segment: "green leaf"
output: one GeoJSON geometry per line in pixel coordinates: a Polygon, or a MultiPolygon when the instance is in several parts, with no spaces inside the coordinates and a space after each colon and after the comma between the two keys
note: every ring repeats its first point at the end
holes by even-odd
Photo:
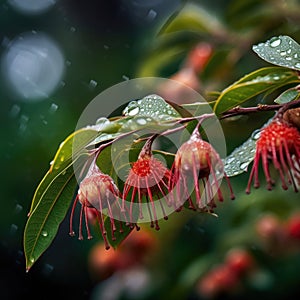
{"type": "Polygon", "coordinates": [[[75,192],[77,186],[77,182],[74,173],[73,167],[71,165],[63,172],[59,174],[53,179],[51,183],[44,192],[41,199],[34,209],[31,213],[27,221],[24,232],[24,249],[26,260],[26,268],[28,271],[46,249],[49,247],[56,235],[60,224],[66,215],[75,192]]]}
{"type": "Polygon", "coordinates": [[[287,103],[291,101],[296,100],[299,96],[299,92],[297,88],[298,87],[294,87],[294,88],[289,89],[285,91],[277,97],[274,101],[275,103],[282,104],[287,103]]]}
{"type": "Polygon", "coordinates": [[[252,132],[251,136],[240,146],[233,150],[233,152],[223,160],[224,166],[224,171],[228,177],[232,177],[240,174],[247,171],[250,164],[253,160],[255,155],[256,147],[256,142],[260,136],[261,130],[271,122],[272,118],[262,126],[263,127],[252,132]]]}
{"type": "Polygon", "coordinates": [[[136,116],[143,117],[150,117],[160,122],[167,121],[181,117],[179,113],[161,97],[155,94],[149,95],[139,100],[135,101],[131,101],[128,105],[124,110],[123,113],[125,116],[129,116],[136,117],[136,116]]]}
{"type": "Polygon", "coordinates": [[[300,81],[297,75],[294,71],[287,69],[279,67],[267,67],[255,71],[245,76],[239,80],[222,91],[216,102],[214,106],[214,110],[217,115],[219,115],[225,111],[239,105],[248,100],[258,95],[266,92],[277,87],[278,88],[293,83],[297,83],[300,81]]]}
{"type": "Polygon", "coordinates": [[[46,190],[56,177],[72,164],[74,159],[85,152],[84,148],[97,136],[98,132],[97,130],[90,128],[83,128],[71,134],[60,144],[50,168],[38,186],[33,197],[29,214],[30,215],[43,196],[46,190]]]}
{"type": "Polygon", "coordinates": [[[223,27],[215,16],[211,14],[206,10],[198,5],[193,4],[189,4],[185,5],[181,11],[175,15],[173,15],[161,30],[159,34],[163,34],[181,31],[194,31],[198,33],[203,33],[201,32],[208,33],[219,34],[223,31],[223,27]]]}
{"type": "Polygon", "coordinates": [[[296,70],[300,70],[300,45],[290,37],[281,35],[281,36],[271,38],[271,39],[263,43],[258,44],[253,46],[253,51],[264,60],[272,64],[296,70]]]}

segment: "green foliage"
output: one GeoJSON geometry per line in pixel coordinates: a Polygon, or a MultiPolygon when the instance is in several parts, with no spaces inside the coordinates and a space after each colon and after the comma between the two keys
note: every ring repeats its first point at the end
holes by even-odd
{"type": "Polygon", "coordinates": [[[214,110],[217,115],[219,115],[229,109],[239,105],[252,98],[260,94],[262,94],[272,90],[281,88],[283,86],[288,85],[294,83],[300,83],[299,79],[296,73],[291,70],[283,68],[277,67],[267,67],[255,71],[245,76],[227,88],[222,91],[216,102],[214,106],[214,110]]]}

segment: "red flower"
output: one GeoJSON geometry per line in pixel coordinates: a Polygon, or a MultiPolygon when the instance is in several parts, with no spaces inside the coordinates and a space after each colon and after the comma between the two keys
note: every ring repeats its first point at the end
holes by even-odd
{"type": "Polygon", "coordinates": [[[93,210],[96,216],[105,244],[106,249],[110,248],[106,237],[107,233],[104,223],[104,217],[102,211],[107,208],[107,213],[110,219],[111,227],[112,239],[114,239],[114,233],[116,230],[114,215],[116,212],[117,202],[120,193],[117,187],[114,183],[111,177],[101,172],[96,165],[93,165],[85,177],[79,185],[79,189],[72,208],[70,219],[70,235],[74,237],[75,233],[73,230],[73,218],[76,205],[79,201],[81,205],[79,224],[79,240],[83,239],[82,231],[83,217],[84,214],[88,240],[92,238],[90,230],[88,217],[91,210],[93,210]]]}
{"type": "Polygon", "coordinates": [[[125,203],[128,196],[130,198],[130,202],[128,210],[131,225],[136,223],[138,219],[144,219],[143,198],[146,199],[147,210],[150,218],[151,226],[158,230],[159,230],[158,220],[159,218],[156,204],[159,205],[165,219],[167,219],[165,211],[165,203],[162,202],[163,199],[167,200],[168,184],[170,180],[171,172],[162,163],[162,162],[152,156],[151,150],[152,138],[146,143],[140,153],[137,161],[133,163],[128,176],[124,185],[123,194],[123,209],[125,209],[125,203]],[[134,209],[135,204],[137,204],[137,209],[134,209]],[[154,202],[156,198],[157,202],[154,202]]]}
{"type": "Polygon", "coordinates": [[[234,199],[234,197],[230,183],[226,175],[223,170],[223,163],[215,149],[207,142],[201,139],[198,129],[195,130],[190,139],[181,146],[178,150],[175,157],[172,169],[174,174],[171,188],[176,195],[176,201],[172,200],[177,209],[187,200],[191,209],[196,209],[191,198],[191,195],[194,191],[196,202],[196,207],[204,211],[212,211],[215,206],[214,195],[217,191],[218,195],[219,201],[223,201],[223,196],[220,187],[219,182],[222,177],[225,176],[231,193],[231,198],[234,199]],[[200,182],[202,182],[204,188],[201,193],[200,182]],[[180,203],[176,203],[179,199],[180,203]]]}
{"type": "Polygon", "coordinates": [[[250,194],[251,184],[254,177],[254,187],[258,188],[260,185],[258,177],[260,160],[262,160],[262,165],[264,173],[266,177],[267,185],[267,189],[271,190],[275,182],[271,177],[269,167],[271,161],[279,174],[281,179],[283,189],[289,189],[287,184],[293,184],[295,191],[298,190],[294,179],[300,181],[300,132],[294,127],[288,123],[277,118],[270,124],[262,130],[256,145],[256,151],[250,176],[247,187],[246,192],[250,194]]]}

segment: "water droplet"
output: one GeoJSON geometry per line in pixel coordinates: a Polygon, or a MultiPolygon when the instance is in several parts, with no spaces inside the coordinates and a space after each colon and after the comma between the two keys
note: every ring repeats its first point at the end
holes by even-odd
{"type": "Polygon", "coordinates": [[[269,42],[271,47],[275,47],[274,48],[279,46],[281,43],[281,39],[277,37],[272,38],[269,42]]]}
{"type": "Polygon", "coordinates": [[[235,159],[234,157],[230,157],[226,159],[226,164],[228,164],[232,163],[235,159]]]}
{"type": "Polygon", "coordinates": [[[51,114],[56,112],[58,108],[58,105],[54,103],[52,103],[49,109],[49,113],[51,113],[51,114]]]}
{"type": "Polygon", "coordinates": [[[139,107],[137,102],[135,101],[131,101],[125,109],[124,108],[123,114],[126,116],[134,116],[138,114],[140,110],[140,107],[139,107]]]}
{"type": "Polygon", "coordinates": [[[142,125],[146,125],[147,124],[147,120],[144,118],[138,118],[135,120],[137,124],[142,125]]]}
{"type": "Polygon", "coordinates": [[[291,61],[292,59],[293,58],[289,56],[285,58],[287,61],[291,61]]]}
{"type": "Polygon", "coordinates": [[[125,75],[123,75],[122,78],[123,79],[127,81],[129,80],[129,77],[125,75]]]}
{"type": "Polygon", "coordinates": [[[252,139],[254,140],[258,140],[260,136],[261,132],[261,131],[262,130],[258,129],[254,131],[253,132],[251,136],[252,139]]]}
{"type": "Polygon", "coordinates": [[[97,84],[98,85],[97,81],[94,80],[90,80],[89,84],[89,88],[92,89],[96,88],[97,84]]]}
{"type": "Polygon", "coordinates": [[[60,158],[60,162],[63,162],[65,158],[63,154],[60,158]]]}
{"type": "Polygon", "coordinates": [[[21,212],[23,210],[23,206],[19,204],[16,204],[15,211],[16,214],[21,212]]]}
{"type": "Polygon", "coordinates": [[[244,162],[240,164],[240,169],[244,171],[246,171],[248,167],[249,163],[248,162],[244,162]]]}
{"type": "Polygon", "coordinates": [[[29,260],[32,264],[33,263],[35,262],[35,258],[31,256],[29,260]]]}
{"type": "Polygon", "coordinates": [[[295,65],[295,67],[300,69],[300,62],[297,62],[295,65]]]}
{"type": "Polygon", "coordinates": [[[157,12],[152,9],[150,9],[146,17],[147,20],[151,21],[155,19],[157,15],[157,12]]]}
{"type": "Polygon", "coordinates": [[[110,124],[110,121],[108,119],[104,117],[101,117],[97,119],[96,124],[96,128],[99,132],[101,130],[106,126],[110,124]]]}
{"type": "Polygon", "coordinates": [[[282,56],[284,56],[288,53],[285,51],[281,51],[280,54],[282,56]]]}
{"type": "Polygon", "coordinates": [[[129,116],[134,116],[138,114],[140,109],[138,108],[140,107],[134,107],[136,108],[132,108],[128,113],[129,116]]]}
{"type": "Polygon", "coordinates": [[[44,230],[41,232],[41,234],[43,237],[47,237],[48,236],[48,232],[44,230]]]}
{"type": "Polygon", "coordinates": [[[294,58],[298,58],[298,54],[296,52],[294,55],[294,58]]]}
{"type": "Polygon", "coordinates": [[[10,234],[12,234],[12,235],[16,233],[18,229],[18,226],[15,224],[11,224],[10,229],[10,234]]]}

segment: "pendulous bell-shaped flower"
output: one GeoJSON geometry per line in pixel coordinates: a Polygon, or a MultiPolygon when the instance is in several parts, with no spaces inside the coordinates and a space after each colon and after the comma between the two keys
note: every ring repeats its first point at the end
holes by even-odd
{"type": "Polygon", "coordinates": [[[262,129],[260,136],[256,144],[256,151],[246,191],[246,193],[250,193],[252,182],[254,178],[254,187],[257,188],[260,186],[259,177],[259,169],[260,161],[262,162],[262,166],[267,182],[267,189],[270,191],[276,182],[271,178],[270,165],[271,163],[279,174],[281,181],[283,190],[288,189],[288,185],[293,185],[295,191],[298,191],[297,185],[300,181],[300,133],[298,129],[281,118],[275,118],[269,125],[262,129]]]}
{"type": "Polygon", "coordinates": [[[197,127],[188,141],[181,145],[176,154],[172,168],[173,174],[171,185],[173,203],[178,211],[187,200],[189,209],[199,209],[203,211],[207,211],[212,212],[215,206],[214,197],[217,192],[219,201],[223,201],[223,195],[220,188],[220,183],[222,178],[225,177],[229,187],[232,199],[234,199],[234,195],[229,181],[223,169],[223,163],[219,155],[212,146],[212,145],[202,139],[199,133],[198,127],[197,127]],[[192,199],[193,197],[195,200],[195,204],[192,199]]]}

